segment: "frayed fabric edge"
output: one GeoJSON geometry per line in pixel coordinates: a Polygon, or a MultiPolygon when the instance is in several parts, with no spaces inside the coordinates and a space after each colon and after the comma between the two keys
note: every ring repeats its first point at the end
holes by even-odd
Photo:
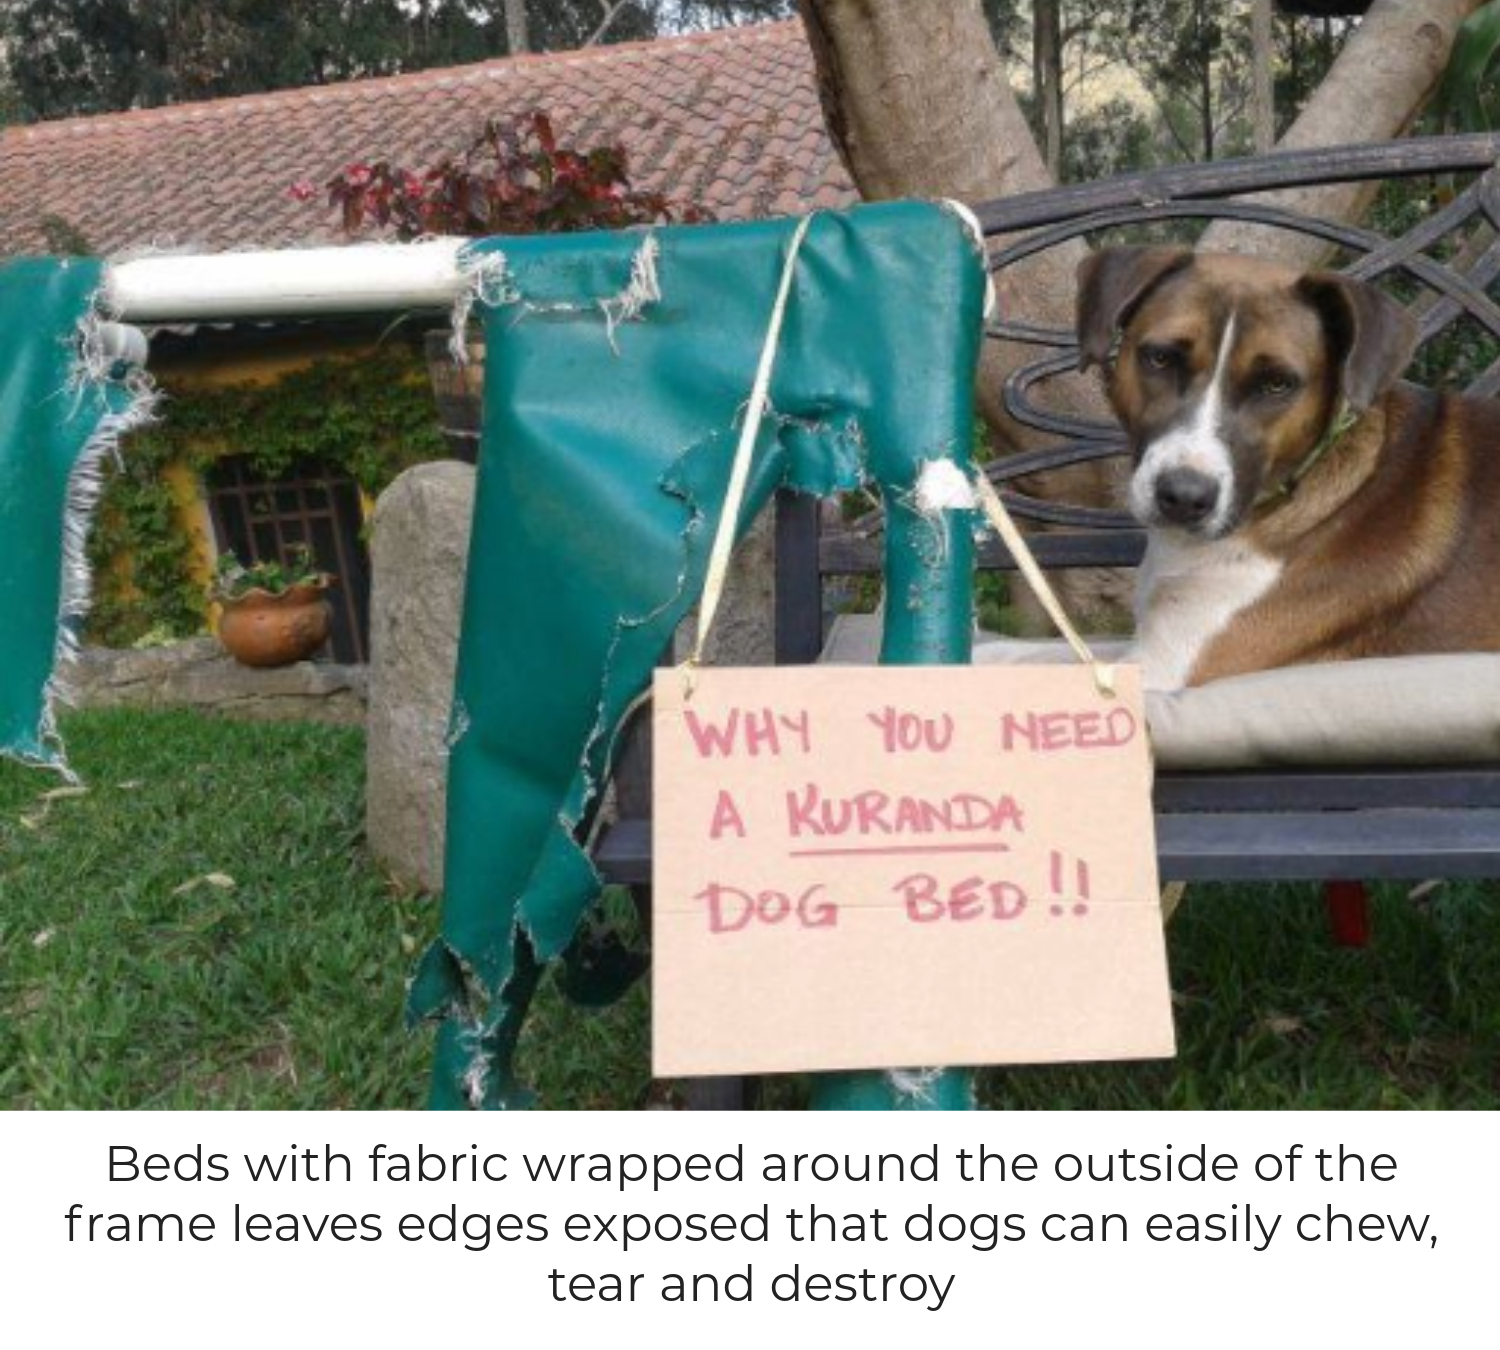
{"type": "Polygon", "coordinates": [[[659,244],[654,234],[648,234],[632,259],[630,278],[625,288],[616,296],[598,302],[605,319],[607,340],[615,354],[619,355],[616,331],[620,325],[639,320],[646,307],[660,302],[662,298],[657,266],[660,250],[659,244]]]}
{"type": "Polygon", "coordinates": [[[595,313],[603,317],[606,339],[614,353],[619,356],[618,331],[623,325],[641,320],[646,309],[662,300],[658,269],[661,247],[654,233],[647,233],[632,256],[628,281],[616,294],[595,300],[546,304],[528,301],[514,279],[508,259],[501,250],[463,249],[456,260],[462,280],[450,313],[449,356],[458,367],[468,364],[468,326],[476,306],[519,306],[522,313],[548,314],[595,313]]]}
{"type": "Polygon", "coordinates": [[[62,526],[61,584],[52,671],[44,688],[39,739],[47,754],[23,759],[57,771],[72,786],[81,781],[69,765],[58,723],[59,708],[74,706],[76,693],[68,676],[81,654],[80,629],[91,608],[93,579],[88,557],[88,539],[93,520],[107,483],[107,467],[120,465],[120,445],[124,436],[155,421],[161,396],[149,374],[142,368],[134,368],[121,380],[112,376],[117,359],[110,351],[108,328],[113,321],[102,300],[102,288],[76,329],[77,355],[66,386],[75,403],[69,416],[76,416],[89,396],[103,398],[106,388],[116,384],[126,391],[126,404],[120,410],[106,413],[86,442],[69,475],[62,526]]]}
{"type": "Polygon", "coordinates": [[[886,1070],[884,1075],[892,1090],[899,1098],[913,1100],[924,1105],[932,1104],[934,1090],[944,1071],[940,1068],[896,1069],[886,1070]]]}
{"type": "Polygon", "coordinates": [[[970,235],[975,247],[978,258],[985,271],[986,284],[983,311],[983,317],[987,321],[993,317],[997,302],[997,294],[994,274],[989,265],[987,244],[982,225],[974,211],[965,204],[953,199],[944,199],[938,204],[956,216],[970,235]]]}
{"type": "Polygon", "coordinates": [[[475,306],[479,304],[494,307],[514,303],[521,297],[511,276],[508,259],[503,252],[465,249],[459,253],[457,262],[463,283],[453,303],[450,319],[449,355],[456,365],[464,366],[468,364],[467,329],[475,306]]]}

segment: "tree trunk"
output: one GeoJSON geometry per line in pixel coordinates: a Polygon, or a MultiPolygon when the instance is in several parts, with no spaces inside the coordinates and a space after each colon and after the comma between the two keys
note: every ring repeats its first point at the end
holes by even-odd
{"type": "MultiPolygon", "coordinates": [[[[931,6],[900,0],[800,0],[800,8],[818,67],[820,95],[830,136],[866,200],[911,196],[976,202],[1055,186],[1013,94],[979,0],[950,0],[931,6]]],[[[1072,329],[1077,267],[1087,250],[1077,243],[1051,250],[997,277],[997,307],[1008,317],[1072,329]]],[[[999,451],[1014,452],[1035,444],[1036,437],[1005,414],[1001,390],[1008,374],[1036,353],[1008,343],[986,342],[979,373],[977,400],[999,451]]],[[[1128,597],[1129,581],[1117,575],[1074,571],[1055,578],[1067,606],[1086,622],[1096,614],[1112,621],[1128,597]]],[[[1096,463],[1053,474],[1027,487],[1062,501],[1098,502],[1118,499],[1118,466],[1096,463]]],[[[1046,403],[1075,411],[1103,411],[1097,384],[1092,378],[1050,382],[1046,403]]],[[[1029,607],[1029,593],[1018,586],[1017,601],[1029,607]]]]}
{"type": "Polygon", "coordinates": [[[831,137],[866,199],[886,199],[908,194],[955,197],[968,201],[1051,186],[1052,181],[1009,86],[979,0],[952,0],[938,7],[896,0],[801,0],[801,11],[818,68],[820,97],[831,137]]]}
{"type": "Polygon", "coordinates": [[[527,0],[504,0],[504,12],[507,43],[507,53],[512,56],[528,53],[530,49],[529,28],[527,9],[527,0]]]}
{"type": "MultiPolygon", "coordinates": [[[[1302,149],[1387,140],[1401,136],[1415,119],[1444,72],[1458,28],[1484,0],[1376,0],[1299,117],[1278,144],[1278,149],[1302,149]]],[[[1232,222],[1221,222],[1207,232],[1200,248],[1273,255],[1296,266],[1314,266],[1326,259],[1330,248],[1317,240],[1232,222]]],[[[1379,185],[1347,184],[1280,191],[1258,199],[1287,209],[1341,221],[1358,220],[1371,201],[1379,185]]]]}
{"type": "Polygon", "coordinates": [[[1215,159],[1216,145],[1214,112],[1215,106],[1213,75],[1213,55],[1207,37],[1207,25],[1206,0],[1199,0],[1196,7],[1197,47],[1200,57],[1199,90],[1203,160],[1207,162],[1215,159]]]}
{"type": "Polygon", "coordinates": [[[1256,154],[1268,153],[1273,147],[1275,140],[1274,73],[1274,0],[1252,0],[1253,108],[1253,143],[1256,154]]]}
{"type": "MultiPolygon", "coordinates": [[[[940,6],[912,4],[904,0],[801,0],[800,7],[818,69],[819,92],[830,136],[866,201],[902,197],[953,198],[970,204],[1055,185],[1022,114],[992,40],[980,0],[947,0],[940,6]]],[[[1026,269],[1026,277],[1001,276],[999,302],[1006,313],[1026,312],[1039,321],[1071,326],[1076,267],[1085,252],[1081,246],[1051,251],[1026,269]]],[[[1006,369],[990,351],[981,374],[980,403],[1005,448],[1018,448],[1025,439],[1000,408],[999,383],[1006,369]]]]}
{"type": "Polygon", "coordinates": [[[1035,0],[1033,24],[1033,80],[1043,131],[1044,162],[1055,180],[1061,178],[1063,128],[1064,118],[1060,0],[1035,0]]]}

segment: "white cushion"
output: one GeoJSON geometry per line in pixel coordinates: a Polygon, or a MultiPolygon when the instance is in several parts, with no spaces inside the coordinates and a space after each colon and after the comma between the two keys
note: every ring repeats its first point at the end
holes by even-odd
{"type": "MultiPolygon", "coordinates": [[[[1148,693],[1146,713],[1159,766],[1187,770],[1241,768],[1486,763],[1500,762],[1500,654],[1483,653],[1376,659],[1293,667],[1227,679],[1176,693],[1148,693]]],[[[878,615],[844,615],[835,621],[821,660],[835,664],[863,664],[878,661],[880,622],[878,615]]],[[[981,632],[976,639],[974,663],[1044,662],[1071,663],[1076,659],[1064,642],[1005,639],[981,632]]],[[[1121,659],[1127,645],[1114,638],[1090,642],[1102,659],[1121,659]]]]}

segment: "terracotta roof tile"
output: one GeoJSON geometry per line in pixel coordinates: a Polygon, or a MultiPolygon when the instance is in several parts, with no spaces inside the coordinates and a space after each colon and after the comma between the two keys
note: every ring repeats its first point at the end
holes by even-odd
{"type": "Polygon", "coordinates": [[[296,178],[322,182],[348,162],[383,155],[417,166],[458,148],[486,119],[545,108],[568,139],[621,141],[630,153],[635,185],[708,206],[723,219],[849,204],[856,195],[828,141],[818,105],[810,55],[799,23],[792,21],[642,43],[487,62],[478,65],[164,108],[7,128],[0,136],[0,252],[38,251],[47,247],[42,225],[49,217],[65,221],[101,253],[170,245],[208,249],[287,246],[331,237],[332,220],[315,206],[292,201],[284,191],[296,178]]]}

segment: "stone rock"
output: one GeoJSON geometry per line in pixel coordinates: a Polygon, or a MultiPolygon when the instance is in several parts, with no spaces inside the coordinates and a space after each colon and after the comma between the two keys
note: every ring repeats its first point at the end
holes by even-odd
{"type": "MultiPolygon", "coordinates": [[[[775,508],[768,507],[749,529],[734,550],[721,602],[705,645],[704,660],[707,665],[736,666],[759,666],[775,664],[775,508]]],[[[696,609],[679,629],[675,648],[681,660],[690,652],[698,618],[696,609]]]]}
{"type": "Polygon", "coordinates": [[[305,661],[277,669],[250,669],[232,660],[214,638],[206,637],[144,649],[86,648],[65,674],[74,706],[82,708],[188,708],[243,720],[262,721],[309,721],[358,726],[365,718],[366,674],[364,667],[305,661]]]}
{"type": "MultiPolygon", "coordinates": [[[[441,891],[445,831],[447,740],[474,494],[474,469],[446,460],[409,469],[379,498],[373,523],[371,625],[367,767],[367,839],[374,854],[397,881],[416,889],[441,891]]],[[[714,664],[762,665],[774,660],[774,527],[769,511],[737,549],[726,592],[707,647],[707,659],[714,664]]],[[[679,635],[678,647],[684,654],[693,628],[690,621],[679,635]]]]}
{"type": "Polygon", "coordinates": [[[441,891],[445,822],[448,723],[455,670],[474,493],[474,468],[453,460],[420,465],[401,475],[379,498],[374,516],[372,542],[371,650],[367,754],[367,839],[372,852],[396,880],[413,888],[433,892],[441,891]]]}

